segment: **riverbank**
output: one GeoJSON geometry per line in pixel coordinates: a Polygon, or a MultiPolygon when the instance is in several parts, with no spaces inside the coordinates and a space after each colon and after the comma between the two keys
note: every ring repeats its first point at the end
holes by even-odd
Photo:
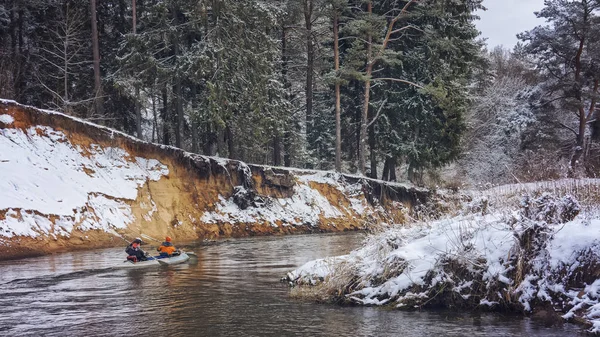
{"type": "Polygon", "coordinates": [[[484,197],[469,204],[455,216],[439,220],[392,227],[368,237],[362,247],[346,255],[312,261],[287,274],[287,280],[296,287],[291,291],[295,296],[331,302],[372,306],[384,306],[404,310],[414,310],[438,308],[456,308],[464,310],[495,311],[522,313],[550,324],[558,324],[565,321],[583,324],[589,332],[598,334],[600,329],[600,211],[596,204],[581,204],[570,195],[558,197],[547,193],[533,193],[500,205],[491,204],[488,198],[484,197]]]}
{"type": "Polygon", "coordinates": [[[135,237],[146,236],[161,238],[168,235],[177,241],[190,241],[230,237],[361,230],[383,222],[404,222],[417,206],[427,203],[431,192],[411,186],[329,172],[251,165],[238,161],[189,153],[177,148],[144,142],[120,132],[59,113],[21,105],[12,101],[0,100],[0,260],[101,247],[121,246],[135,237]]]}

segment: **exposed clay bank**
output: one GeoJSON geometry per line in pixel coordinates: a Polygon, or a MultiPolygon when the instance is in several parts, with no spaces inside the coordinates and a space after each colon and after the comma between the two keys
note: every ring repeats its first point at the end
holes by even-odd
{"type": "Polygon", "coordinates": [[[123,245],[125,240],[138,236],[160,238],[168,234],[179,242],[224,237],[342,231],[363,229],[378,222],[401,222],[415,205],[426,203],[430,192],[409,186],[328,172],[289,169],[246,164],[238,161],[192,154],[176,148],[142,142],[128,135],[56,112],[32,108],[10,101],[0,101],[0,260],[80,249],[123,245]]]}

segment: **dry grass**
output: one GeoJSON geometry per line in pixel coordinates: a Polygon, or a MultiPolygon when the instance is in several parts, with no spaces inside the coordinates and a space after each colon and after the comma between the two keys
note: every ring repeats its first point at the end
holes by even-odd
{"type": "Polygon", "coordinates": [[[493,206],[499,209],[511,207],[517,205],[522,196],[526,194],[535,196],[544,193],[563,196],[570,195],[574,197],[578,200],[584,211],[596,208],[600,205],[600,179],[564,179],[562,180],[548,181],[520,184],[503,185],[473,192],[474,196],[487,197],[493,206]]]}
{"type": "Polygon", "coordinates": [[[355,289],[359,281],[355,266],[351,263],[341,261],[333,265],[333,270],[325,280],[314,285],[302,285],[291,288],[290,296],[293,298],[319,302],[324,303],[337,303],[339,304],[350,303],[346,295],[355,289]]]}

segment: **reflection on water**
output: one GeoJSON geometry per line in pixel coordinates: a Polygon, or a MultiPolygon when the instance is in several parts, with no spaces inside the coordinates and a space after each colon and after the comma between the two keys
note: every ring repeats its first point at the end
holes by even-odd
{"type": "Polygon", "coordinates": [[[133,270],[114,267],[122,263],[124,256],[121,248],[62,254],[34,259],[0,262],[0,335],[21,336],[121,336],[129,334],[155,336],[448,336],[574,336],[579,329],[573,325],[551,328],[540,326],[527,319],[488,314],[475,315],[446,312],[405,312],[363,307],[343,307],[290,300],[287,285],[279,283],[279,278],[291,269],[315,258],[345,254],[360,243],[361,234],[345,235],[310,235],[232,240],[211,246],[189,247],[198,253],[199,259],[193,263],[169,267],[155,266],[133,270]]]}

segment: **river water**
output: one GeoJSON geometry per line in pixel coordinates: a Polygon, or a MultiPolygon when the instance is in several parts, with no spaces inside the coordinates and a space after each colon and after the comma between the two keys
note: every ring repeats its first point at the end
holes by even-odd
{"type": "Polygon", "coordinates": [[[289,288],[278,280],[288,271],[312,259],[344,254],[359,245],[362,234],[308,235],[239,239],[223,241],[213,245],[187,246],[200,257],[192,263],[168,267],[152,266],[134,270],[114,267],[120,265],[124,259],[123,249],[106,249],[53,255],[39,258],[0,262],[0,336],[152,336],[437,336],[575,336],[580,328],[569,324],[551,328],[542,326],[526,318],[493,314],[474,314],[450,312],[405,312],[365,307],[345,307],[299,301],[288,297],[289,288]]]}

